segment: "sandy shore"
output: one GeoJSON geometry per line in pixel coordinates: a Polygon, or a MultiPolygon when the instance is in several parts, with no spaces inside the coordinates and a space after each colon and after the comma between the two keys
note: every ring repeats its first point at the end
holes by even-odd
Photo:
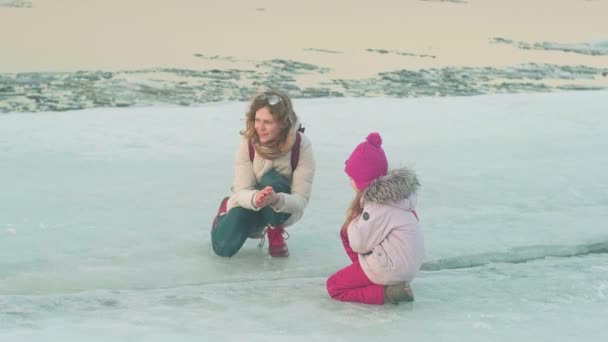
{"type": "Polygon", "coordinates": [[[58,111],[93,107],[147,105],[158,103],[186,105],[223,100],[247,100],[252,93],[268,87],[284,88],[294,97],[350,97],[387,96],[391,97],[458,96],[498,93],[608,89],[608,0],[414,0],[340,1],[218,0],[0,0],[0,112],[58,111]]]}
{"type": "Polygon", "coordinates": [[[241,68],[253,65],[259,60],[279,59],[292,60],[329,68],[335,78],[360,78],[390,70],[470,66],[504,67],[525,63],[542,63],[604,67],[608,65],[608,55],[596,56],[558,51],[520,49],[516,45],[496,43],[493,39],[498,38],[531,44],[545,42],[568,44],[608,41],[608,1],[564,0],[509,0],[427,1],[416,0],[336,1],[309,0],[305,1],[247,0],[206,1],[194,0],[90,0],[33,0],[30,7],[0,7],[0,38],[2,53],[0,73],[43,71],[108,70],[130,70],[157,67],[173,67],[200,70],[215,68],[241,68]]]}

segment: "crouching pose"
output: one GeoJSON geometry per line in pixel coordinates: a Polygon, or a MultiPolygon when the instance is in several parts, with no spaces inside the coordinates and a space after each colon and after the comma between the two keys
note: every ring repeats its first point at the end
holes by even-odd
{"type": "Polygon", "coordinates": [[[424,240],[415,209],[419,182],[414,172],[406,167],[388,171],[388,163],[383,149],[381,136],[377,133],[370,133],[364,142],[358,145],[346,162],[345,171],[350,178],[352,186],[356,194],[348,212],[340,234],[344,248],[352,263],[331,276],[327,281],[327,290],[332,298],[343,301],[382,305],[387,302],[395,304],[399,302],[415,300],[409,284],[415,276],[421,265],[425,255],[424,240]]]}
{"type": "Polygon", "coordinates": [[[213,251],[220,256],[230,257],[238,252],[248,238],[268,238],[268,253],[274,257],[287,257],[289,253],[285,240],[287,235],[285,228],[295,223],[301,218],[310,198],[315,170],[315,163],[311,143],[305,135],[288,96],[279,91],[268,91],[259,94],[254,97],[246,114],[246,127],[241,133],[242,139],[235,158],[235,178],[231,189],[232,195],[222,200],[212,225],[211,236],[213,251]]]}

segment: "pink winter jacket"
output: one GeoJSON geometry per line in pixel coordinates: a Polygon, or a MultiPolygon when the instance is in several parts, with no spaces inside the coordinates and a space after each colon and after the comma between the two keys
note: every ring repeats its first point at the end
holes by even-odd
{"type": "Polygon", "coordinates": [[[350,245],[353,250],[359,254],[359,261],[365,273],[372,282],[382,285],[390,285],[405,281],[410,282],[415,276],[422,264],[425,255],[424,238],[417,219],[413,212],[417,201],[416,191],[419,185],[416,175],[412,170],[405,168],[390,171],[387,176],[381,177],[365,189],[362,199],[363,212],[350,223],[347,231],[350,245]]]}

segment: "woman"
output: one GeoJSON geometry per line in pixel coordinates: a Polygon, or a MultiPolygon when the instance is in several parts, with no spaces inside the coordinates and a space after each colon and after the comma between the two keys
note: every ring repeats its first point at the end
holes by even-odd
{"type": "Polygon", "coordinates": [[[289,253],[285,240],[285,228],[294,224],[301,218],[310,198],[315,170],[315,162],[310,140],[304,135],[290,99],[286,94],[274,90],[257,94],[253,99],[246,114],[246,127],[240,133],[242,137],[236,156],[235,165],[235,178],[231,189],[232,195],[223,199],[213,224],[211,234],[213,250],[219,256],[230,257],[237,253],[248,238],[263,238],[267,233],[269,244],[268,253],[274,257],[287,257],[289,253]]]}

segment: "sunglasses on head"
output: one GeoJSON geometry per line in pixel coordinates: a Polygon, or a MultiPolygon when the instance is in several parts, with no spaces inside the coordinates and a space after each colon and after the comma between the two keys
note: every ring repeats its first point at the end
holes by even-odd
{"type": "Polygon", "coordinates": [[[270,105],[273,106],[277,104],[282,101],[281,97],[277,95],[272,94],[270,95],[266,94],[262,94],[257,97],[258,100],[265,101],[270,105]]]}

